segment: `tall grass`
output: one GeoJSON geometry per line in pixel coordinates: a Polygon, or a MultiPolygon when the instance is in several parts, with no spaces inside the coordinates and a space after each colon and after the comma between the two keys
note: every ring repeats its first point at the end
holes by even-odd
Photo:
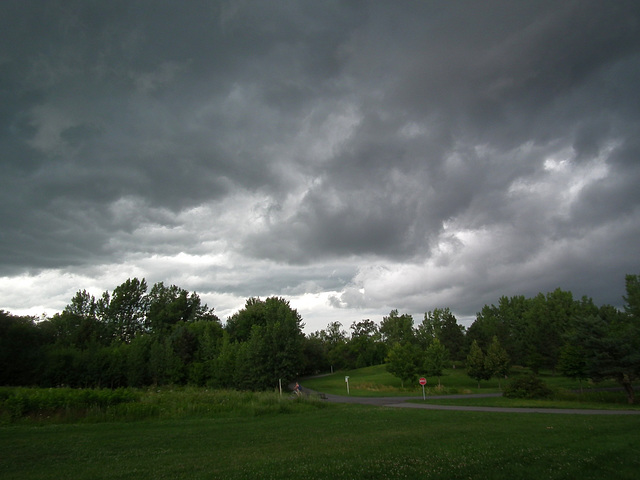
{"type": "Polygon", "coordinates": [[[131,404],[139,401],[140,397],[139,393],[129,389],[87,389],[53,388],[48,389],[0,387],[0,421],[10,421],[22,418],[37,418],[42,419],[49,418],[60,419],[65,417],[75,419],[97,412],[104,412],[111,408],[115,408],[123,404],[131,404]]]}
{"type": "Polygon", "coordinates": [[[170,387],[142,390],[123,389],[115,390],[77,390],[65,388],[55,389],[21,388],[5,388],[0,388],[0,423],[25,422],[49,423],[54,422],[87,422],[132,421],[150,419],[169,419],[197,417],[242,416],[255,416],[276,413],[288,413],[324,407],[326,403],[313,397],[290,398],[275,392],[245,392],[230,390],[210,390],[191,387],[170,387]]]}

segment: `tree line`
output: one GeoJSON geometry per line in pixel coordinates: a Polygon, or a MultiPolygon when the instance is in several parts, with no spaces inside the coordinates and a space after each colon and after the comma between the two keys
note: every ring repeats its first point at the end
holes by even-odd
{"type": "Polygon", "coordinates": [[[196,293],[158,282],[149,290],[145,279],[132,278],[96,299],[85,290],[78,291],[62,312],[45,319],[15,316],[0,310],[0,385],[108,387],[184,384],[205,385],[214,388],[267,389],[304,375],[387,363],[388,370],[405,382],[414,382],[418,375],[440,376],[445,368],[454,365],[466,368],[470,376],[478,380],[507,375],[510,365],[524,365],[535,372],[550,368],[579,379],[616,378],[633,401],[632,383],[640,372],[640,281],[638,275],[627,275],[624,310],[607,305],[597,307],[589,297],[574,299],[572,293],[560,289],[530,298],[519,296],[500,298],[497,305],[485,305],[467,330],[461,326],[449,308],[437,308],[426,313],[417,327],[412,316],[393,310],[378,323],[368,319],[352,323],[347,333],[340,322],[329,323],[325,329],[304,335],[302,317],[283,297],[249,298],[243,308],[228,318],[224,324],[196,293]]]}
{"type": "Polygon", "coordinates": [[[290,380],[301,372],[303,344],[302,317],[282,298],[274,297],[263,300],[251,298],[246,301],[245,307],[229,318],[224,327],[212,308],[201,302],[199,296],[174,285],[165,286],[161,281],[148,290],[146,281],[132,278],[96,299],[85,290],[79,291],[61,313],[39,321],[32,317],[19,317],[0,310],[0,384],[113,388],[169,384],[192,384],[217,388],[262,389],[271,388],[278,379],[290,380]]]}

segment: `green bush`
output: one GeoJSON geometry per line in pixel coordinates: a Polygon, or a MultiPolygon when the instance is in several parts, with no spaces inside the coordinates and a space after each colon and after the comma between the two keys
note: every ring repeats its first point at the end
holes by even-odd
{"type": "Polygon", "coordinates": [[[553,392],[545,383],[536,376],[532,374],[524,376],[516,377],[509,382],[506,386],[503,395],[508,398],[525,398],[530,399],[547,398],[551,396],[553,392]]]}

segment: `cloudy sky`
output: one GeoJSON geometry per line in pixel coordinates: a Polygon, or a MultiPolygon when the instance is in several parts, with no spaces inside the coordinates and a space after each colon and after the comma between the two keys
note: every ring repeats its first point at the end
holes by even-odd
{"type": "Polygon", "coordinates": [[[339,320],[345,328],[365,317],[379,322],[392,309],[413,314],[417,325],[426,311],[448,306],[467,326],[481,308],[504,296],[544,294],[559,287],[602,304],[622,305],[625,273],[640,273],[640,4],[636,1],[332,1],[133,1],[2,0],[0,10],[0,308],[15,314],[52,314],[63,309],[78,290],[86,289],[97,296],[133,277],[175,285],[197,293],[224,321],[250,297],[284,296],[303,315],[308,333],[339,320]]]}

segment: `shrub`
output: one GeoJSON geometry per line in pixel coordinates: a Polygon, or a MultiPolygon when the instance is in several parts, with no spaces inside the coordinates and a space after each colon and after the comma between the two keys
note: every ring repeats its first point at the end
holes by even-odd
{"type": "Polygon", "coordinates": [[[503,395],[508,398],[526,398],[530,399],[541,398],[548,398],[554,392],[541,380],[536,376],[532,374],[513,378],[506,386],[503,395]]]}

